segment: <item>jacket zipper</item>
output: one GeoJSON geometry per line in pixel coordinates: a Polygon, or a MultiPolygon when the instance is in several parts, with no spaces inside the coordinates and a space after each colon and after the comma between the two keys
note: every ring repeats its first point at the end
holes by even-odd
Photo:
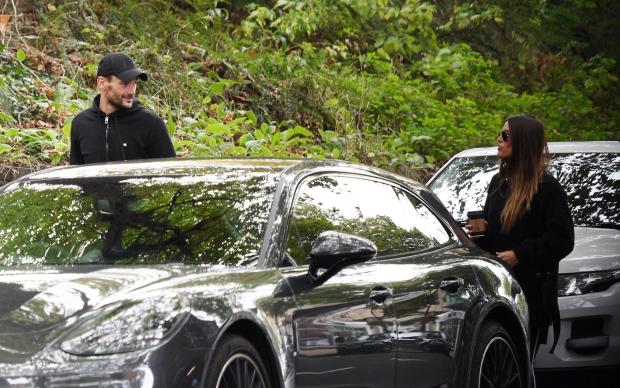
{"type": "Polygon", "coordinates": [[[105,124],[105,143],[106,157],[106,161],[109,161],[109,149],[108,142],[109,122],[109,116],[107,115],[106,114],[104,122],[105,124]]]}

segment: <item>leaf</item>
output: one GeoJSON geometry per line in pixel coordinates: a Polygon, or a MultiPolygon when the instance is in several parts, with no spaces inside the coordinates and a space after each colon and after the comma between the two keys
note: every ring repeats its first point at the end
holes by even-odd
{"type": "Polygon", "coordinates": [[[7,128],[5,132],[5,136],[12,137],[17,137],[21,136],[20,131],[16,128],[7,128]]]}
{"type": "Polygon", "coordinates": [[[169,115],[166,121],[168,134],[171,136],[174,135],[175,132],[177,127],[173,117],[171,116],[173,115],[169,115]]]}
{"type": "Polygon", "coordinates": [[[276,145],[281,142],[281,141],[286,139],[286,131],[282,131],[284,132],[276,132],[271,138],[271,144],[276,145]]]}
{"type": "Polygon", "coordinates": [[[295,126],[294,128],[291,128],[286,131],[286,139],[290,139],[295,136],[309,137],[313,137],[313,133],[307,129],[303,127],[299,126],[295,126]]]}
{"type": "Polygon", "coordinates": [[[245,133],[239,137],[238,142],[241,146],[245,146],[245,144],[246,142],[255,140],[252,134],[250,133],[245,133]]]}
{"type": "Polygon", "coordinates": [[[433,139],[429,136],[425,135],[412,135],[410,138],[410,142],[413,143],[420,141],[428,140],[432,140],[433,139]]]}
{"type": "Polygon", "coordinates": [[[210,86],[210,90],[212,94],[217,95],[222,95],[225,87],[224,83],[218,82],[216,82],[210,86]]]}
{"type": "Polygon", "coordinates": [[[95,76],[97,71],[98,65],[95,63],[87,63],[84,67],[86,74],[90,76],[95,76]]]}
{"type": "Polygon", "coordinates": [[[209,123],[211,124],[207,124],[204,128],[205,131],[212,134],[221,134],[230,135],[230,128],[227,126],[223,124],[217,123],[209,123]]]}
{"type": "Polygon", "coordinates": [[[52,157],[51,162],[52,165],[58,165],[62,158],[62,156],[61,154],[57,154],[52,157]]]}
{"type": "Polygon", "coordinates": [[[247,111],[246,115],[250,124],[255,125],[256,125],[257,121],[257,119],[253,111],[249,110],[250,111],[247,111]]]}
{"type": "Polygon", "coordinates": [[[25,52],[21,49],[18,49],[16,53],[16,58],[19,62],[23,62],[26,58],[27,57],[25,52]]]}
{"type": "Polygon", "coordinates": [[[176,141],[175,142],[175,148],[179,148],[186,147],[190,148],[195,145],[195,142],[191,140],[178,140],[176,141]]]}
{"type": "Polygon", "coordinates": [[[260,141],[256,140],[248,140],[248,141],[244,143],[244,147],[249,150],[253,150],[259,147],[260,145],[260,141]]]}
{"type": "Polygon", "coordinates": [[[0,112],[0,122],[9,123],[15,123],[16,121],[12,116],[3,112],[0,112]]]}
{"type": "Polygon", "coordinates": [[[48,140],[56,140],[56,138],[57,134],[55,130],[49,129],[47,129],[41,132],[41,134],[46,136],[48,140]]]}
{"type": "Polygon", "coordinates": [[[0,143],[0,154],[2,154],[9,153],[12,149],[13,148],[9,145],[4,143],[0,143]]]}

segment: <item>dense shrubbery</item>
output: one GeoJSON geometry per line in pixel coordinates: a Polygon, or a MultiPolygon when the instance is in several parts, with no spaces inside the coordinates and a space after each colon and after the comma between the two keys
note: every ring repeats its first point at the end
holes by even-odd
{"type": "Polygon", "coordinates": [[[97,61],[109,50],[125,51],[152,74],[151,81],[140,85],[142,101],[165,118],[179,155],[242,155],[327,157],[360,161],[414,176],[432,169],[454,153],[468,147],[493,144],[504,117],[524,111],[544,119],[551,139],[618,139],[619,109],[618,64],[612,59],[618,52],[618,42],[593,50],[595,43],[583,39],[584,23],[569,12],[608,17],[608,9],[617,10],[618,6],[603,0],[596,2],[572,1],[556,6],[540,0],[471,2],[404,0],[338,0],[218,1],[212,0],[80,1],[35,1],[33,34],[17,17],[12,33],[5,34],[0,71],[0,149],[5,165],[65,163],[68,154],[67,137],[71,116],[91,103],[97,61]]]}

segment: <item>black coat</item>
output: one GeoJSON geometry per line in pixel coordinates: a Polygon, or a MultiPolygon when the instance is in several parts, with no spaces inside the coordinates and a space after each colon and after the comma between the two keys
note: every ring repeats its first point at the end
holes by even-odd
{"type": "Polygon", "coordinates": [[[80,164],[122,160],[172,157],[176,156],[174,149],[165,124],[161,118],[151,111],[141,105],[135,99],[131,109],[119,109],[108,116],[99,109],[99,94],[93,101],[92,107],[80,113],[73,119],[71,129],[71,141],[70,164],[80,164]]]}
{"type": "Polygon", "coordinates": [[[482,248],[493,253],[510,250],[514,250],[518,263],[514,270],[517,279],[524,290],[530,311],[530,327],[533,333],[540,333],[539,341],[545,344],[548,325],[554,323],[554,347],[559,333],[559,312],[557,300],[557,282],[559,262],[571,252],[574,246],[574,229],[565,191],[554,177],[546,173],[538,190],[533,198],[530,210],[519,220],[514,225],[510,233],[502,233],[501,214],[509,193],[508,185],[504,182],[500,187],[501,180],[498,173],[493,177],[490,184],[485,205],[485,218],[488,223],[486,235],[475,241],[482,248]]]}

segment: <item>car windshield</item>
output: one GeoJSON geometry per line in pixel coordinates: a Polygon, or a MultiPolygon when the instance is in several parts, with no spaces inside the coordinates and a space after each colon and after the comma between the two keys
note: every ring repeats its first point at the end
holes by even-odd
{"type": "Polygon", "coordinates": [[[277,183],[274,174],[256,171],[223,169],[200,175],[184,176],[106,177],[37,181],[17,183],[5,189],[0,195],[0,265],[8,266],[24,264],[39,265],[77,264],[156,264],[172,262],[190,264],[217,264],[240,265],[258,257],[258,251],[277,183]]]}
{"type": "MultiPolygon", "coordinates": [[[[620,223],[620,203],[617,196],[620,191],[620,155],[613,153],[552,153],[549,170],[560,182],[566,190],[575,225],[597,227],[618,227],[620,223]]],[[[494,155],[456,158],[430,186],[458,222],[465,222],[467,211],[483,208],[489,182],[498,169],[498,158],[494,155]]]]}

